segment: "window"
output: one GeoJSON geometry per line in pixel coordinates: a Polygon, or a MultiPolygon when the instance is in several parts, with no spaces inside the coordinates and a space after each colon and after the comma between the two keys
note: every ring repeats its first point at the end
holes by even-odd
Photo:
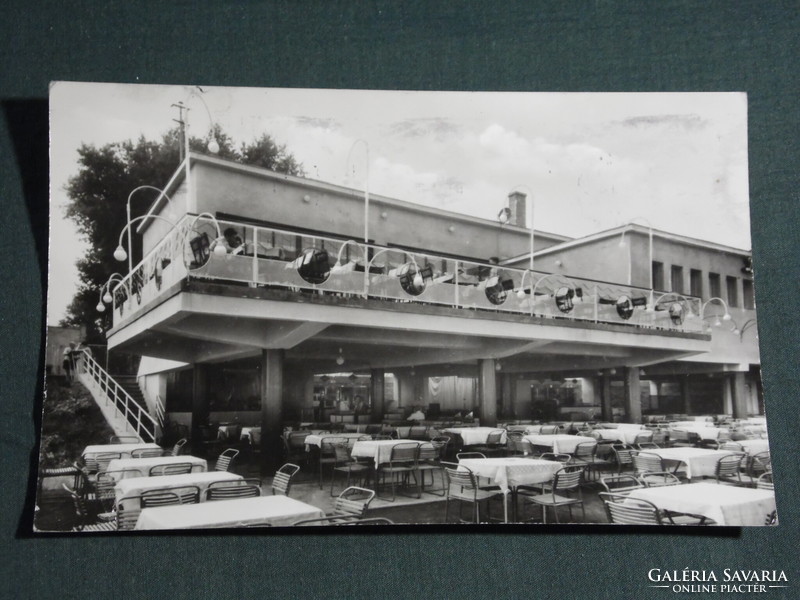
{"type": "Polygon", "coordinates": [[[752,280],[744,279],[743,282],[743,305],[745,309],[755,309],[755,300],[753,282],[752,280]]]}
{"type": "Polygon", "coordinates": [[[676,265],[672,265],[671,270],[671,291],[680,294],[684,293],[683,271],[683,267],[676,265]]]}
{"type": "Polygon", "coordinates": [[[720,275],[716,273],[709,273],[709,297],[721,297],[721,284],[720,275]]]}
{"type": "Polygon", "coordinates": [[[702,271],[695,269],[690,269],[690,295],[698,297],[702,297],[702,271]]]}
{"type": "Polygon", "coordinates": [[[662,262],[652,261],[652,281],[653,289],[658,290],[665,290],[664,279],[664,266],[662,262]]]}
{"type": "Polygon", "coordinates": [[[727,276],[726,280],[727,302],[729,307],[737,307],[739,303],[738,300],[737,278],[735,277],[727,276]]]}

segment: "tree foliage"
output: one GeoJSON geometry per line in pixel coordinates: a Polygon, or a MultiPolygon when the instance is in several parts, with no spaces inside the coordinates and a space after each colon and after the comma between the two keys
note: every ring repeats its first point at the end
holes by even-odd
{"type": "MultiPolygon", "coordinates": [[[[148,185],[163,189],[180,164],[180,132],[177,127],[164,134],[159,142],[141,138],[99,146],[83,144],[78,150],[78,173],[69,179],[66,189],[69,200],[65,215],[75,223],[78,232],[88,243],[89,247],[85,255],[77,261],[79,280],[78,288],[61,326],[86,326],[88,343],[105,343],[105,332],[111,325],[109,311],[100,314],[96,309],[101,288],[113,273],[118,272],[124,275],[125,265],[114,260],[113,253],[126,222],[126,206],[129,193],[138,186],[148,185]]],[[[219,145],[218,157],[293,175],[303,176],[302,165],[282,146],[275,143],[269,135],[264,134],[250,142],[238,145],[218,126],[205,138],[190,137],[189,144],[192,151],[204,153],[212,136],[219,145]]],[[[131,200],[131,218],[145,214],[159,193],[154,190],[142,189],[131,200]]],[[[141,257],[140,249],[134,245],[134,265],[141,257]]]]}

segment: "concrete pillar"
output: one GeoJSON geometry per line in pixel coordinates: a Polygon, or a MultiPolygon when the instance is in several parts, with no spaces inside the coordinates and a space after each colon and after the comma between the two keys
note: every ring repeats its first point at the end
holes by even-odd
{"type": "Polygon", "coordinates": [[[746,418],[748,415],[748,406],[747,387],[745,383],[745,373],[741,372],[733,373],[733,375],[731,379],[733,400],[733,418],[746,418]]]}
{"type": "Polygon", "coordinates": [[[726,377],[722,379],[723,405],[723,413],[730,415],[734,413],[732,392],[730,379],[726,377]]]}
{"type": "Polygon", "coordinates": [[[605,372],[602,377],[602,388],[601,409],[602,419],[609,422],[613,422],[613,415],[611,399],[611,377],[605,372]]]}
{"type": "Polygon", "coordinates": [[[479,361],[479,401],[480,423],[483,426],[493,427],[497,425],[497,406],[496,383],[495,359],[483,359],[479,361]]]}
{"type": "Polygon", "coordinates": [[[691,399],[689,380],[689,375],[682,377],[680,382],[682,402],[683,402],[683,409],[685,414],[690,415],[692,414],[691,399]]]}
{"type": "Polygon", "coordinates": [[[624,376],[625,378],[625,389],[626,409],[628,420],[633,423],[642,423],[641,399],[639,371],[639,367],[626,367],[624,376]]]}
{"type": "Polygon", "coordinates": [[[262,472],[266,474],[271,473],[281,466],[282,444],[280,438],[283,432],[283,370],[284,358],[282,350],[262,350],[261,361],[261,440],[262,472]]]}
{"type": "Polygon", "coordinates": [[[193,448],[193,452],[198,451],[201,447],[199,443],[202,439],[202,435],[200,427],[208,424],[209,420],[208,375],[208,366],[200,363],[194,365],[193,371],[192,392],[191,435],[192,440],[198,442],[193,448]]]}
{"type": "Polygon", "coordinates": [[[409,408],[415,403],[415,379],[407,372],[395,374],[398,381],[399,392],[397,406],[409,408]]]}
{"type": "Polygon", "coordinates": [[[371,396],[372,400],[371,413],[371,421],[374,423],[381,423],[385,412],[385,396],[384,391],[385,373],[383,369],[371,369],[371,396]]]}
{"type": "Polygon", "coordinates": [[[515,382],[512,375],[508,373],[504,373],[502,376],[502,398],[503,414],[504,418],[512,419],[516,418],[513,395],[514,395],[513,391],[515,387],[515,382]]]}

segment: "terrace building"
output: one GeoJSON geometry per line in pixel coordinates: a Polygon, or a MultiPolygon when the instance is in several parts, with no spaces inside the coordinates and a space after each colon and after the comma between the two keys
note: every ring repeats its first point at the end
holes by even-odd
{"type": "Polygon", "coordinates": [[[642,420],[650,415],[670,413],[705,414],[729,413],[738,418],[763,411],[758,381],[759,364],[749,252],[631,225],[578,239],[537,231],[535,235],[535,271],[528,270],[530,234],[525,225],[525,196],[516,192],[509,196],[510,220],[504,224],[376,195],[366,198],[362,191],[268,171],[191,153],[140,224],[143,259],[113,291],[113,327],[108,333],[109,350],[143,356],[138,379],[150,416],[163,415],[188,427],[198,438],[208,423],[230,421],[261,426],[263,456],[273,455],[285,422],[326,419],[379,421],[405,418],[415,404],[423,405],[429,417],[477,409],[482,423],[537,418],[642,420]]]}

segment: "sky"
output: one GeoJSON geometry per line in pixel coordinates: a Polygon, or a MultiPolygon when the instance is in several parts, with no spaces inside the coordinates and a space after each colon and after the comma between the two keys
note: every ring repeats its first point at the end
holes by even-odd
{"type": "Polygon", "coordinates": [[[297,158],[309,178],[361,189],[367,184],[371,193],[493,220],[513,189],[533,196],[535,230],[578,237],[631,222],[743,249],[750,249],[750,234],[747,150],[747,96],[743,93],[613,93],[433,92],[210,87],[58,82],[50,90],[51,144],[50,246],[59,252],[50,254],[47,324],[58,324],[77,287],[76,262],[87,249],[71,221],[64,218],[67,181],[78,172],[77,149],[84,143],[98,146],[140,137],[159,140],[179,116],[173,103],[187,104],[190,135],[202,137],[217,123],[237,143],[252,141],[267,132],[297,158]]]}

